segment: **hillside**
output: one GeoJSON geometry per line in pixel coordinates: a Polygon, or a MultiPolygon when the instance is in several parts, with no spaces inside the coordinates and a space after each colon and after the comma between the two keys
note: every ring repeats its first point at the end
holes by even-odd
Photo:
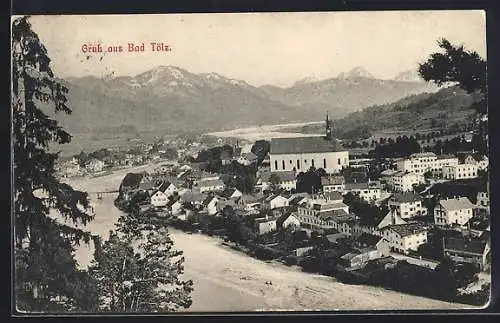
{"type": "MultiPolygon", "coordinates": [[[[444,128],[457,124],[464,124],[468,122],[475,111],[469,108],[475,98],[456,87],[450,87],[444,88],[435,93],[424,93],[410,96],[393,103],[382,105],[377,105],[354,112],[341,119],[335,120],[334,125],[336,134],[339,138],[348,139],[361,139],[358,137],[368,136],[378,131],[387,130],[396,130],[400,131],[417,130],[421,131],[426,129],[435,128],[444,128]]],[[[295,129],[305,133],[322,133],[325,125],[311,125],[295,129]]]]}
{"type": "Polygon", "coordinates": [[[383,80],[375,78],[367,71],[360,67],[357,67],[347,72],[341,73],[336,77],[323,80],[307,79],[300,80],[290,87],[285,89],[268,85],[260,87],[271,99],[289,105],[306,107],[313,113],[323,115],[327,109],[333,118],[339,118],[343,117],[347,114],[369,106],[384,104],[396,101],[410,95],[425,92],[436,92],[436,87],[430,84],[420,81],[403,79],[399,80],[383,80]]]}

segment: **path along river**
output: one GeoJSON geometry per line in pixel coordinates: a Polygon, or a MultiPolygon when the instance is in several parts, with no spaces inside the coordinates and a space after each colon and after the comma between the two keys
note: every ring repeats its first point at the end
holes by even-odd
{"type": "MultiPolygon", "coordinates": [[[[170,229],[176,248],[184,251],[185,259],[185,268],[184,279],[192,279],[194,284],[193,303],[189,311],[241,311],[264,310],[324,310],[374,310],[437,309],[463,309],[465,305],[448,303],[404,294],[369,286],[359,286],[342,284],[329,277],[305,273],[295,268],[290,268],[280,264],[263,262],[252,258],[222,246],[219,239],[197,234],[188,234],[170,229]],[[267,285],[265,281],[272,281],[272,285],[267,285]]],[[[113,229],[115,224],[121,213],[113,204],[116,195],[104,195],[103,199],[94,201],[96,216],[85,228],[107,239],[109,231],[113,229]]],[[[117,171],[110,175],[96,178],[82,178],[67,180],[73,187],[90,192],[116,190],[127,172],[147,170],[148,166],[133,169],[117,171]]],[[[81,245],[75,255],[81,267],[86,267],[91,262],[94,247],[81,245]]]]}

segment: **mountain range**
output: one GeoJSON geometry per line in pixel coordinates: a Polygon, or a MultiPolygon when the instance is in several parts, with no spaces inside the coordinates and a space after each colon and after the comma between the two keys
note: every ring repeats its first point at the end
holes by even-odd
{"type": "Polygon", "coordinates": [[[327,110],[333,118],[339,118],[365,107],[393,102],[410,95],[425,92],[435,92],[436,88],[424,82],[412,80],[383,80],[375,78],[367,71],[360,67],[334,77],[322,80],[314,79],[304,79],[287,88],[283,88],[271,85],[253,86],[244,81],[225,77],[216,73],[206,73],[196,74],[175,66],[161,66],[133,76],[104,79],[91,76],[64,79],[63,83],[69,88],[68,105],[74,112],[69,116],[61,114],[54,116],[72,133],[96,133],[109,131],[109,129],[133,129],[139,133],[143,131],[165,133],[186,130],[210,131],[232,129],[238,127],[266,124],[322,120],[327,110]]]}

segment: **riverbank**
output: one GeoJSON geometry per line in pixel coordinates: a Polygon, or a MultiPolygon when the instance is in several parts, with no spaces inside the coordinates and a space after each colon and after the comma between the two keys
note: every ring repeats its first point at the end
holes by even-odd
{"type": "MultiPolygon", "coordinates": [[[[298,269],[280,264],[261,261],[221,245],[221,239],[198,234],[189,234],[173,229],[169,229],[175,248],[184,252],[185,260],[185,270],[184,279],[192,279],[194,283],[193,304],[188,310],[192,312],[211,311],[290,310],[294,311],[315,310],[398,310],[463,309],[472,307],[467,305],[449,303],[395,292],[376,287],[360,285],[348,285],[335,281],[332,277],[302,272],[298,269]],[[273,285],[268,285],[265,281],[271,281],[273,285]]],[[[102,200],[94,201],[96,216],[84,229],[98,235],[107,240],[109,231],[115,229],[115,223],[123,213],[114,206],[115,194],[104,196],[102,200]]],[[[111,175],[95,178],[80,178],[66,181],[74,187],[85,191],[116,190],[126,173],[148,170],[153,164],[116,171],[111,175]]],[[[90,263],[93,253],[93,246],[81,245],[74,255],[82,268],[86,268],[90,263]]]]}

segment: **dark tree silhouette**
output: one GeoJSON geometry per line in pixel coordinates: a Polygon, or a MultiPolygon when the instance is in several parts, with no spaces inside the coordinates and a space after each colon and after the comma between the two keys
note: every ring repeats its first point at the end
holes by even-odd
{"type": "Polygon", "coordinates": [[[49,152],[49,143],[65,144],[70,142],[71,137],[56,121],[45,114],[38,106],[52,106],[56,112],[71,113],[71,109],[66,106],[66,96],[68,89],[58,82],[49,65],[50,59],[44,46],[32,28],[27,16],[15,20],[12,25],[12,107],[14,166],[14,230],[16,265],[16,304],[19,310],[25,311],[80,308],[82,304],[75,304],[74,286],[73,282],[80,277],[72,256],[72,243],[89,242],[91,237],[89,233],[59,223],[49,216],[49,210],[54,209],[65,219],[84,225],[93,218],[89,211],[87,194],[73,189],[68,185],[59,182],[55,175],[54,164],[59,154],[49,152]]]}

